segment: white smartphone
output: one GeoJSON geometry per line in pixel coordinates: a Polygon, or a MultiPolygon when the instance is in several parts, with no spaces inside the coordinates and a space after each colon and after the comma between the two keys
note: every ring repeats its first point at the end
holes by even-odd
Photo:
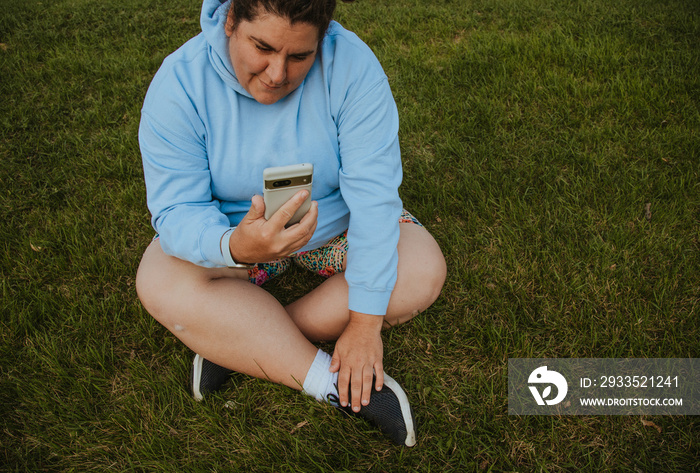
{"type": "Polygon", "coordinates": [[[295,213],[286,226],[289,226],[300,221],[303,216],[307,213],[311,205],[311,194],[313,179],[313,165],[309,163],[267,168],[263,171],[264,188],[263,195],[265,206],[265,218],[268,219],[286,202],[295,194],[302,189],[306,189],[309,193],[307,198],[302,205],[295,213]]]}

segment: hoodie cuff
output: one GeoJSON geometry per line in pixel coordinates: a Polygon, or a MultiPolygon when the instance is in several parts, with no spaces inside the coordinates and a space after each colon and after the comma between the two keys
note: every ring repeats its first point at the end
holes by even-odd
{"type": "Polygon", "coordinates": [[[224,267],[228,266],[227,262],[221,250],[221,243],[223,235],[231,229],[229,226],[223,226],[217,225],[209,228],[202,234],[200,247],[203,259],[209,263],[208,266],[219,267],[224,267]]]}
{"type": "Polygon", "coordinates": [[[385,316],[392,293],[392,290],[378,291],[369,290],[363,287],[349,286],[349,310],[361,313],[380,316],[385,316]]]}

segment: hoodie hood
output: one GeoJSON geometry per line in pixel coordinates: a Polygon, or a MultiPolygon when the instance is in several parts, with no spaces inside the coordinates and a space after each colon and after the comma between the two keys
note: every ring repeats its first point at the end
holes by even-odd
{"type": "Polygon", "coordinates": [[[237,80],[230,58],[228,46],[230,40],[226,35],[225,26],[231,0],[204,0],[200,18],[200,23],[204,37],[208,45],[208,56],[211,64],[223,81],[237,92],[249,98],[253,98],[251,94],[247,92],[237,80]]]}

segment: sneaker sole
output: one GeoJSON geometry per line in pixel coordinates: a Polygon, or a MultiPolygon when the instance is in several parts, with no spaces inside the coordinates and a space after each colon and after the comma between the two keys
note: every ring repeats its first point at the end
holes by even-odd
{"type": "Polygon", "coordinates": [[[192,370],[190,378],[191,382],[191,389],[193,397],[197,401],[202,401],[204,397],[202,393],[200,392],[199,387],[201,383],[202,366],[204,359],[200,355],[196,354],[194,358],[192,366],[192,370]]]}
{"type": "Polygon", "coordinates": [[[385,373],[384,374],[384,385],[392,390],[397,397],[401,408],[402,415],[406,425],[406,431],[407,433],[405,441],[406,446],[411,447],[416,444],[416,435],[412,412],[410,406],[408,399],[404,391],[396,381],[385,373]]]}

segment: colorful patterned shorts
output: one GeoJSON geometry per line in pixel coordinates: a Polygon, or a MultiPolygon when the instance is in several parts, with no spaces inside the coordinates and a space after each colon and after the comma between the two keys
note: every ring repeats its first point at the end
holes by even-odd
{"type": "MultiPolygon", "coordinates": [[[[313,250],[297,253],[289,257],[265,263],[257,263],[253,269],[248,270],[249,281],[259,286],[282,273],[290,267],[292,261],[305,268],[326,278],[343,271],[343,261],[348,249],[347,236],[347,230],[340,235],[330,240],[326,245],[313,250]]],[[[404,209],[399,219],[399,223],[411,223],[423,226],[414,216],[404,209]]]]}

